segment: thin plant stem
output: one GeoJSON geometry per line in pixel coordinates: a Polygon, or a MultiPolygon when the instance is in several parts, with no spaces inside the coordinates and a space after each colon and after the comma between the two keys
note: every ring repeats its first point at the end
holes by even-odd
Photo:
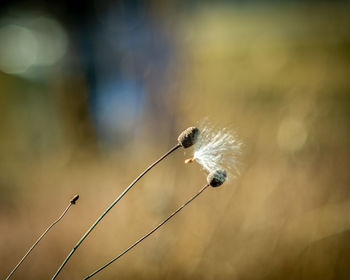
{"type": "Polygon", "coordinates": [[[75,252],[77,249],[86,238],[97,225],[104,217],[120,200],[142,177],[156,165],[169,155],[176,150],[182,146],[178,144],[177,144],[161,157],[153,163],[138,176],[112,203],[102,214],[88,230],[76,244],[68,255],[52,278],[51,280],[52,280],[56,279],[60,272],[71,257],[75,252]]]}
{"type": "Polygon", "coordinates": [[[145,239],[157,230],[168,221],[184,208],[186,206],[201,194],[208,186],[209,188],[209,184],[206,184],[205,186],[200,189],[198,193],[197,193],[192,197],[185,203],[175,211],[159,224],[149,232],[121,253],[116,257],[95,271],[86,277],[85,276],[84,280],[88,279],[92,277],[99,272],[127,253],[129,251],[145,239]]]}
{"type": "Polygon", "coordinates": [[[11,277],[18,268],[23,262],[26,258],[37,245],[42,239],[49,231],[52,227],[58,223],[65,215],[73,204],[75,204],[79,197],[77,194],[70,202],[61,215],[46,229],[36,241],[30,248],[22,258],[17,264],[7,277],[6,280],[10,279],[11,277]]]}

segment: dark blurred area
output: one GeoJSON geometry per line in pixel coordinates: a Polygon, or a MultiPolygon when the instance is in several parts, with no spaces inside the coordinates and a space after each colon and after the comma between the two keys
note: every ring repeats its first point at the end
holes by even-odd
{"type": "MultiPolygon", "coordinates": [[[[144,168],[175,144],[179,132],[206,117],[217,126],[235,129],[244,144],[240,176],[219,189],[211,189],[160,231],[101,273],[95,279],[350,279],[350,174],[350,16],[350,1],[1,1],[0,9],[0,277],[4,278],[40,234],[59,214],[74,193],[79,193],[81,198],[62,221],[38,246],[15,274],[14,279],[49,279],[75,243],[101,213],[144,168]]],[[[176,153],[154,169],[111,211],[77,252],[62,272],[61,279],[80,279],[115,256],[148,231],[205,184],[205,174],[197,164],[185,165],[183,161],[192,151],[176,153]]]]}

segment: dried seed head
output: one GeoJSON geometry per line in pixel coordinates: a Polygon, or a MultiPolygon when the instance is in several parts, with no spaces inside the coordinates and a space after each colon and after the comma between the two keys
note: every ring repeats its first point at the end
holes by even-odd
{"type": "Polygon", "coordinates": [[[187,148],[193,145],[197,142],[198,137],[200,133],[199,129],[195,127],[189,127],[180,134],[178,138],[178,142],[185,148],[187,148]]]}
{"type": "Polygon", "coordinates": [[[77,200],[79,199],[79,195],[75,195],[71,200],[70,203],[72,204],[76,204],[77,200]]]}
{"type": "Polygon", "coordinates": [[[207,177],[207,181],[209,185],[213,187],[217,187],[221,185],[225,182],[227,175],[225,170],[216,170],[215,172],[211,172],[207,177]]]}

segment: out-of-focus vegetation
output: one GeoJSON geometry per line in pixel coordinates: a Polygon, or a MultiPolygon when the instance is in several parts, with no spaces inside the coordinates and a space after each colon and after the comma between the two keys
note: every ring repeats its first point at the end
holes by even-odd
{"type": "MultiPolygon", "coordinates": [[[[127,1],[72,7],[59,1],[51,7],[13,1],[1,9],[0,28],[0,277],[4,278],[32,243],[63,209],[73,194],[78,193],[81,198],[64,219],[39,245],[16,273],[15,279],[49,279],[77,240],[134,177],[175,143],[178,133],[207,116],[215,125],[234,128],[244,144],[240,177],[217,189],[211,189],[152,237],[96,277],[104,279],[350,279],[350,193],[349,189],[350,145],[349,129],[350,113],[350,8],[347,2],[268,3],[204,2],[172,3],[127,1]]],[[[192,152],[180,150],[153,170],[112,210],[80,248],[62,272],[62,279],[80,279],[119,253],[159,222],[203,185],[206,176],[197,164],[184,165],[183,160],[192,152]]]]}

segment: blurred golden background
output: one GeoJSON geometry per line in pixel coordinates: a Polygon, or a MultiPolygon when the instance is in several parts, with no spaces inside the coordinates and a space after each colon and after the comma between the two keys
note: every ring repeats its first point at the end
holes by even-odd
{"type": "MultiPolygon", "coordinates": [[[[220,188],[208,190],[168,224],[129,253],[94,278],[103,279],[350,279],[350,191],[349,187],[350,145],[349,136],[350,106],[350,7],[348,1],[181,1],[173,2],[153,1],[3,1],[0,10],[0,274],[4,279],[35,240],[61,212],[75,193],[82,197],[62,221],[47,235],[14,275],[13,279],[50,279],[74,244],[104,210],[143,169],[174,145],[180,132],[206,117],[218,127],[233,127],[244,144],[240,176],[220,188]]],[[[156,225],[204,185],[206,176],[198,164],[185,165],[183,161],[192,154],[181,149],[165,160],[133,188],[98,226],[77,251],[60,275],[59,279],[81,279],[115,256],[156,225]]]]}

